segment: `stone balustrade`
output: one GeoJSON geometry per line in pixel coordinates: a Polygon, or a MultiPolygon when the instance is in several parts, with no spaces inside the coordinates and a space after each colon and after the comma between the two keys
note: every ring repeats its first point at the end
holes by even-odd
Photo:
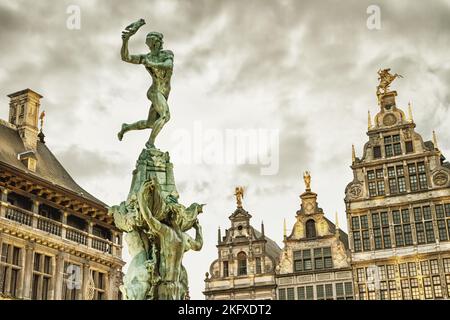
{"type": "Polygon", "coordinates": [[[121,246],[107,239],[104,239],[82,230],[72,227],[61,222],[53,220],[27,210],[2,202],[0,202],[0,218],[5,218],[37,230],[54,235],[85,246],[89,247],[107,254],[113,254],[116,256],[120,256],[121,246]]]}

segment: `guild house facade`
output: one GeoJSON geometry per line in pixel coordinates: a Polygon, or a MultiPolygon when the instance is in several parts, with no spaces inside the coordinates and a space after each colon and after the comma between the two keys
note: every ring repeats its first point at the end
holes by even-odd
{"type": "MultiPolygon", "coordinates": [[[[396,104],[397,92],[386,89],[378,91],[379,111],[373,120],[369,113],[368,124],[368,141],[364,146],[361,158],[357,157],[353,148],[352,167],[354,179],[347,187],[345,200],[347,213],[356,299],[449,299],[450,292],[450,165],[440,151],[435,133],[433,131],[431,141],[424,141],[421,135],[417,132],[410,104],[408,108],[408,115],[396,104]]],[[[396,77],[391,75],[390,82],[396,77]]]]}
{"type": "Polygon", "coordinates": [[[122,235],[114,226],[112,218],[107,215],[107,206],[102,202],[81,188],[72,178],[47,147],[42,129],[44,113],[39,114],[41,95],[29,89],[8,95],[10,99],[9,114],[9,121],[0,120],[0,275],[0,299],[74,300],[85,299],[120,299],[120,294],[118,288],[121,282],[123,261],[121,257],[122,235]],[[41,130],[37,131],[39,119],[41,120],[41,130]]]}
{"type": "Polygon", "coordinates": [[[317,204],[317,194],[311,191],[311,177],[309,172],[305,172],[304,177],[306,188],[305,192],[300,195],[302,205],[296,214],[296,221],[289,237],[284,224],[284,248],[281,254],[279,264],[276,269],[277,299],[282,300],[354,300],[352,272],[347,234],[339,229],[336,213],[336,225],[326,218],[322,209],[317,204]]]}
{"type": "Polygon", "coordinates": [[[264,224],[261,225],[261,232],[255,229],[250,222],[252,216],[243,208],[242,203],[244,192],[242,187],[237,187],[235,194],[237,201],[237,209],[230,215],[231,227],[225,231],[223,238],[219,228],[218,233],[218,258],[211,264],[209,273],[206,274],[204,294],[207,300],[233,300],[237,299],[268,300],[276,299],[275,268],[277,264],[281,250],[277,244],[266,236],[264,232],[264,224]]]}

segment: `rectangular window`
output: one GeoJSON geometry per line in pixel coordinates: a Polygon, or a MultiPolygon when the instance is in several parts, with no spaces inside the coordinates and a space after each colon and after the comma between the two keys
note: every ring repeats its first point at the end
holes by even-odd
{"type": "Polygon", "coordinates": [[[380,159],[382,156],[381,151],[381,147],[379,146],[374,146],[373,149],[374,159],[380,159]]]}
{"type": "Polygon", "coordinates": [[[278,289],[278,296],[279,300],[287,300],[286,295],[286,289],[278,289]]]}
{"type": "Polygon", "coordinates": [[[402,153],[400,142],[400,137],[399,135],[395,135],[393,136],[388,136],[384,137],[385,152],[386,156],[387,157],[391,157],[394,155],[401,155],[402,153]]]}
{"type": "Polygon", "coordinates": [[[390,231],[389,227],[383,227],[383,236],[384,248],[391,248],[392,246],[391,240],[390,231]]]}
{"type": "Polygon", "coordinates": [[[305,287],[301,286],[302,287],[297,287],[297,292],[298,300],[306,300],[305,289],[305,287]]]}
{"type": "Polygon", "coordinates": [[[353,233],[354,243],[354,251],[356,252],[360,252],[362,249],[360,233],[359,231],[353,233]]]}
{"type": "Polygon", "coordinates": [[[405,177],[399,177],[398,180],[398,189],[400,193],[406,192],[406,184],[405,177]]]}
{"type": "Polygon", "coordinates": [[[395,280],[390,280],[388,283],[389,287],[389,291],[391,299],[392,300],[398,300],[399,298],[397,291],[397,285],[395,280]]]}
{"type": "Polygon", "coordinates": [[[439,267],[438,260],[430,260],[431,272],[431,274],[439,274],[439,267]]]}
{"type": "Polygon", "coordinates": [[[417,276],[417,272],[416,263],[412,262],[409,262],[408,264],[409,276],[411,277],[415,277],[417,276]]]}
{"type": "Polygon", "coordinates": [[[260,257],[256,257],[255,260],[256,268],[256,272],[257,274],[261,274],[262,272],[261,263],[261,259],[260,257]]]}
{"type": "Polygon", "coordinates": [[[443,297],[442,292],[442,290],[440,276],[434,276],[432,277],[433,289],[435,298],[441,298],[443,297]]]}
{"type": "Polygon", "coordinates": [[[326,284],[325,286],[325,290],[326,300],[333,300],[333,288],[332,284],[326,284]]]}
{"type": "Polygon", "coordinates": [[[98,271],[91,271],[94,284],[94,300],[106,300],[106,296],[105,283],[106,274],[102,272],[98,271]]]}
{"type": "Polygon", "coordinates": [[[305,271],[310,270],[312,270],[311,251],[310,250],[303,250],[303,268],[305,271]]]}
{"type": "Polygon", "coordinates": [[[433,299],[433,293],[432,289],[431,280],[429,277],[424,277],[423,280],[424,293],[425,299],[433,299]]]}
{"type": "Polygon", "coordinates": [[[430,272],[429,261],[427,260],[420,262],[422,275],[430,275],[430,272]]]}
{"type": "Polygon", "coordinates": [[[396,277],[395,272],[395,266],[393,265],[387,265],[387,271],[388,279],[394,279],[396,277]]]}
{"type": "Polygon", "coordinates": [[[352,218],[353,239],[353,243],[355,252],[359,252],[362,250],[370,250],[370,244],[369,233],[368,229],[369,227],[367,215],[360,215],[362,216],[352,218]]]}
{"type": "Polygon", "coordinates": [[[302,252],[300,251],[295,251],[293,252],[294,264],[294,271],[296,272],[303,271],[303,265],[302,256],[302,252]]]}
{"type": "Polygon", "coordinates": [[[412,153],[414,152],[413,148],[413,144],[412,141],[405,141],[405,149],[407,154],[412,153]]]}
{"type": "Polygon", "coordinates": [[[359,299],[362,300],[367,300],[367,293],[365,284],[359,284],[358,287],[359,299]]]}
{"type": "Polygon", "coordinates": [[[400,143],[396,143],[393,145],[394,151],[394,155],[401,155],[402,153],[401,147],[400,143]]]}
{"type": "Polygon", "coordinates": [[[444,272],[446,273],[450,273],[450,258],[444,258],[443,261],[444,272]]]}
{"type": "Polygon", "coordinates": [[[411,280],[410,278],[411,295],[413,300],[419,300],[420,298],[419,287],[417,278],[412,278],[411,280]]]}
{"type": "Polygon", "coordinates": [[[295,295],[294,288],[287,288],[287,300],[295,300],[295,295]]]}
{"type": "Polygon", "coordinates": [[[323,300],[325,298],[324,285],[316,285],[316,290],[317,300],[323,300]]]}
{"type": "Polygon", "coordinates": [[[343,300],[345,299],[344,284],[342,283],[335,283],[335,287],[336,295],[337,300],[343,300]]]}
{"type": "Polygon", "coordinates": [[[364,282],[366,281],[366,277],[365,270],[364,268],[358,268],[357,271],[357,278],[358,282],[364,282]]]}
{"type": "Polygon", "coordinates": [[[361,215],[360,218],[361,225],[361,229],[368,229],[369,225],[368,227],[368,219],[366,215],[361,215]]]}
{"type": "Polygon", "coordinates": [[[431,243],[435,242],[435,237],[434,230],[433,226],[432,221],[426,221],[425,223],[425,227],[426,239],[427,243],[431,243]]]}
{"type": "Polygon", "coordinates": [[[379,169],[367,171],[368,187],[370,196],[385,195],[384,172],[382,168],[379,169]]]}
{"type": "Polygon", "coordinates": [[[362,231],[362,232],[363,250],[366,251],[370,250],[370,238],[369,231],[367,230],[366,230],[362,231]]]}
{"type": "Polygon", "coordinates": [[[308,300],[312,300],[314,299],[313,286],[306,286],[306,299],[308,300]]]}
{"type": "Polygon", "coordinates": [[[344,283],[346,299],[349,300],[353,300],[353,283],[351,282],[346,282],[344,283]]]}
{"type": "Polygon", "coordinates": [[[0,271],[0,293],[10,295],[16,298],[21,287],[19,279],[21,275],[22,271],[22,249],[11,244],[3,243],[1,248],[0,271]]]}
{"type": "Polygon", "coordinates": [[[385,153],[386,157],[392,157],[393,155],[393,148],[391,144],[389,145],[385,145],[385,153]]]}
{"type": "Polygon", "coordinates": [[[223,261],[223,277],[228,277],[229,275],[229,262],[227,261],[223,261]]]}
{"type": "Polygon", "coordinates": [[[333,268],[332,260],[331,247],[324,247],[323,250],[324,263],[324,267],[325,269],[329,269],[333,268]]]}
{"type": "Polygon", "coordinates": [[[411,300],[411,293],[409,285],[409,280],[407,279],[403,279],[405,280],[401,280],[401,285],[403,300],[411,300]]]}
{"type": "Polygon", "coordinates": [[[315,248],[314,251],[314,257],[315,265],[315,269],[323,269],[324,267],[322,252],[322,248],[315,248]]]}
{"type": "Polygon", "coordinates": [[[436,203],[435,207],[436,217],[437,219],[441,219],[445,217],[444,209],[443,205],[437,205],[436,203]]]}
{"type": "Polygon", "coordinates": [[[53,276],[52,270],[52,266],[51,262],[53,257],[38,253],[34,253],[34,264],[32,282],[32,300],[47,300],[49,297],[50,284],[53,276]]]}
{"type": "Polygon", "coordinates": [[[408,277],[408,270],[407,265],[406,263],[403,263],[399,264],[399,270],[400,278],[401,276],[403,278],[408,277]]]}
{"type": "Polygon", "coordinates": [[[426,171],[424,162],[420,162],[416,163],[412,163],[408,164],[408,171],[411,191],[424,190],[426,190],[428,187],[426,171]]]}
{"type": "Polygon", "coordinates": [[[368,185],[369,191],[369,195],[372,197],[377,195],[377,191],[376,184],[375,182],[369,182],[368,185]]]}

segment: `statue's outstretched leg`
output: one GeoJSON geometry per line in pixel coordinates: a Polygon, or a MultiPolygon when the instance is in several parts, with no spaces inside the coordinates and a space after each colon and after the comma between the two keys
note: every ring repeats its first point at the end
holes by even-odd
{"type": "Polygon", "coordinates": [[[129,131],[137,130],[152,129],[155,121],[158,115],[156,111],[154,110],[153,105],[152,105],[149,112],[148,119],[146,120],[137,121],[137,122],[131,124],[123,123],[121,129],[117,135],[118,135],[119,142],[120,141],[122,141],[124,134],[129,131]]]}
{"type": "Polygon", "coordinates": [[[155,141],[156,137],[159,133],[165,124],[170,120],[170,116],[169,107],[167,103],[166,99],[160,92],[155,92],[150,95],[151,99],[153,103],[152,105],[155,109],[159,116],[153,124],[152,131],[149,140],[146,145],[147,147],[154,148],[155,146],[155,141]]]}

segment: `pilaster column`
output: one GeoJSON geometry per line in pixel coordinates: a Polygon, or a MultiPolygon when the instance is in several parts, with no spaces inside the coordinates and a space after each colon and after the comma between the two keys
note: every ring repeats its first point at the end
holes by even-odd
{"type": "Polygon", "coordinates": [[[108,288],[107,295],[107,299],[110,300],[114,300],[118,299],[117,294],[119,290],[117,286],[116,288],[117,276],[117,271],[115,268],[111,268],[109,274],[108,281],[108,285],[107,290],[108,288]]]}
{"type": "Polygon", "coordinates": [[[67,220],[68,214],[65,210],[62,215],[62,225],[61,236],[64,240],[66,237],[66,233],[67,229],[66,228],[67,224],[67,220]]]}
{"type": "MultiPolygon", "coordinates": [[[[8,189],[1,187],[0,192],[0,201],[6,203],[7,201],[8,189]]],[[[6,207],[2,205],[0,207],[0,217],[4,217],[6,213],[6,207]]]]}
{"type": "Polygon", "coordinates": [[[27,300],[32,298],[31,295],[32,294],[31,289],[32,280],[33,268],[34,245],[33,243],[28,243],[25,248],[25,264],[23,276],[23,298],[27,300]]]}
{"type": "Polygon", "coordinates": [[[56,257],[56,266],[55,270],[54,287],[54,299],[57,300],[61,300],[62,298],[62,290],[64,278],[64,253],[59,253],[56,257]]]}
{"type": "Polygon", "coordinates": [[[39,205],[40,205],[39,201],[35,200],[34,200],[32,204],[32,210],[33,214],[32,221],[32,226],[33,228],[37,228],[37,224],[38,220],[36,216],[34,216],[39,214],[39,205]]]}
{"type": "Polygon", "coordinates": [[[93,225],[94,225],[92,221],[89,221],[88,224],[88,229],[87,231],[89,236],[88,237],[87,241],[87,245],[90,249],[92,246],[92,237],[91,237],[93,233],[93,225]]]}
{"type": "Polygon", "coordinates": [[[88,298],[88,286],[90,278],[90,265],[88,261],[87,260],[84,264],[83,262],[83,275],[82,290],[81,294],[82,300],[87,300],[88,298]]]}
{"type": "Polygon", "coordinates": [[[0,200],[4,202],[7,202],[8,189],[4,187],[0,187],[1,194],[0,196],[0,200]]]}

